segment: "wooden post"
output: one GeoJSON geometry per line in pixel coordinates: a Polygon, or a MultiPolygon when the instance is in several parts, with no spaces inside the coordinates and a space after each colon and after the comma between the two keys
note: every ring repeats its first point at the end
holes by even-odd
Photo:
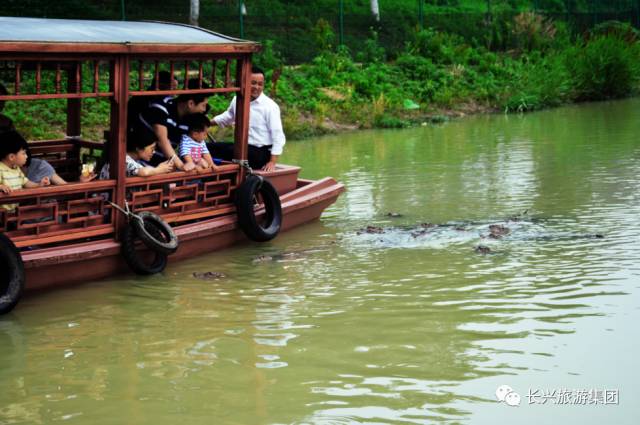
{"type": "MultiPolygon", "coordinates": [[[[244,160],[248,159],[248,138],[250,106],[251,96],[250,97],[251,77],[251,56],[247,55],[238,61],[236,72],[236,80],[240,85],[240,90],[236,96],[236,104],[234,144],[234,158],[240,160],[244,160]]],[[[239,183],[244,180],[245,173],[242,167],[240,171],[239,183]]]]}
{"type": "MultiPolygon", "coordinates": [[[[113,202],[120,206],[124,206],[125,196],[126,175],[125,167],[127,124],[127,105],[129,94],[129,60],[128,56],[119,56],[114,61],[111,78],[112,90],[114,94],[111,104],[111,120],[109,147],[110,178],[117,181],[113,202]]],[[[126,217],[113,208],[114,219],[116,234],[116,239],[119,239],[122,230],[126,224],[126,217]]]]}
{"type": "MultiPolygon", "coordinates": [[[[81,99],[68,99],[67,102],[67,132],[66,130],[67,137],[79,137],[81,133],[81,99]]],[[[80,62],[76,62],[67,72],[68,79],[67,90],[68,93],[81,93],[81,74],[80,70],[82,65],[80,62]]]]}

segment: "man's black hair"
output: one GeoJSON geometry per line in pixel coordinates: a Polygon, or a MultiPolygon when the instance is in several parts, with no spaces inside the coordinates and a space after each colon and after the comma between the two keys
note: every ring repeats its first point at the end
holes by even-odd
{"type": "Polygon", "coordinates": [[[127,137],[127,152],[133,152],[137,150],[142,150],[153,143],[157,142],[157,138],[154,133],[145,127],[141,126],[136,126],[128,132],[127,137]]]}
{"type": "Polygon", "coordinates": [[[257,66],[253,65],[251,71],[252,74],[262,74],[264,77],[265,75],[265,73],[263,69],[257,66]]]}
{"type": "MultiPolygon", "coordinates": [[[[192,99],[196,105],[209,98],[210,94],[206,93],[182,93],[176,99],[177,103],[186,102],[192,99]]],[[[189,79],[187,83],[187,87],[189,90],[208,89],[211,87],[205,82],[203,80],[201,88],[199,80],[194,78],[195,79],[189,79]]]]}
{"type": "Polygon", "coordinates": [[[0,134],[0,160],[4,159],[10,154],[16,154],[23,149],[28,152],[28,145],[26,141],[18,132],[14,131],[7,131],[0,134]]]}
{"type": "Polygon", "coordinates": [[[188,114],[184,119],[183,123],[188,126],[189,132],[196,131],[206,131],[211,125],[209,118],[205,114],[201,113],[188,114]]]}

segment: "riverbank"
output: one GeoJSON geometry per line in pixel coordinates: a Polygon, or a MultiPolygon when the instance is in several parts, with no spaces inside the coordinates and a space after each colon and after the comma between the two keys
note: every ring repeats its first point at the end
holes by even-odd
{"type": "MultiPolygon", "coordinates": [[[[638,32],[627,24],[613,23],[595,29],[583,38],[573,41],[551,22],[544,21],[549,28],[537,36],[522,40],[515,49],[502,52],[491,51],[481,46],[472,46],[455,35],[426,30],[417,32],[402,51],[389,54],[378,44],[375,32],[367,42],[365,50],[353,54],[344,48],[331,48],[330,28],[326,49],[309,63],[293,67],[283,67],[274,56],[269,43],[257,61],[267,69],[278,69],[277,73],[269,72],[267,77],[271,82],[270,93],[281,105],[287,137],[293,139],[345,130],[379,128],[403,128],[472,114],[492,112],[520,113],[579,102],[621,98],[637,94],[640,77],[638,32]]],[[[528,19],[539,19],[534,14],[528,19]]]]}

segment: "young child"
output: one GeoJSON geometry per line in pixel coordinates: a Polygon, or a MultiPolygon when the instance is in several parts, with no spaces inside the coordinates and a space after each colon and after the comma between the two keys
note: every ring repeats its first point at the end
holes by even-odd
{"type": "MultiPolygon", "coordinates": [[[[27,141],[18,133],[10,130],[0,134],[0,192],[9,194],[16,190],[24,188],[33,188],[47,186],[51,183],[48,177],[44,177],[37,183],[28,180],[20,168],[26,164],[28,157],[27,151],[28,149],[27,141]]],[[[14,211],[18,204],[5,204],[0,207],[8,211],[14,211]]]]}
{"type": "Polygon", "coordinates": [[[183,135],[178,150],[179,154],[185,165],[185,170],[192,169],[192,166],[187,164],[194,164],[196,170],[200,172],[211,168],[215,171],[217,168],[214,163],[205,141],[207,137],[207,132],[210,125],[210,121],[205,114],[201,113],[187,115],[183,121],[188,127],[188,134],[183,135]]]}
{"type": "MultiPolygon", "coordinates": [[[[161,163],[155,167],[143,164],[142,161],[149,162],[153,155],[156,145],[155,135],[148,131],[139,130],[129,132],[127,140],[127,154],[125,159],[126,165],[126,173],[127,177],[139,176],[144,177],[168,173],[174,170],[174,164],[172,159],[161,163]]],[[[107,162],[101,169],[99,179],[110,179],[109,169],[109,165],[107,162]]]]}

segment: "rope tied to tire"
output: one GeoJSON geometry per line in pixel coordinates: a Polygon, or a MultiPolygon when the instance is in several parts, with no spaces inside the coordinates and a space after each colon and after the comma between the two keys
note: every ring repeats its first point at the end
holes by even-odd
{"type": "Polygon", "coordinates": [[[170,225],[159,216],[149,211],[144,211],[136,214],[131,211],[126,200],[124,209],[117,204],[107,201],[111,206],[127,216],[128,223],[123,232],[121,240],[122,244],[122,253],[126,262],[135,273],[146,275],[161,272],[167,265],[167,256],[175,252],[179,244],[178,239],[170,225]],[[150,263],[141,258],[135,246],[136,240],[140,240],[155,255],[150,263]]]}

